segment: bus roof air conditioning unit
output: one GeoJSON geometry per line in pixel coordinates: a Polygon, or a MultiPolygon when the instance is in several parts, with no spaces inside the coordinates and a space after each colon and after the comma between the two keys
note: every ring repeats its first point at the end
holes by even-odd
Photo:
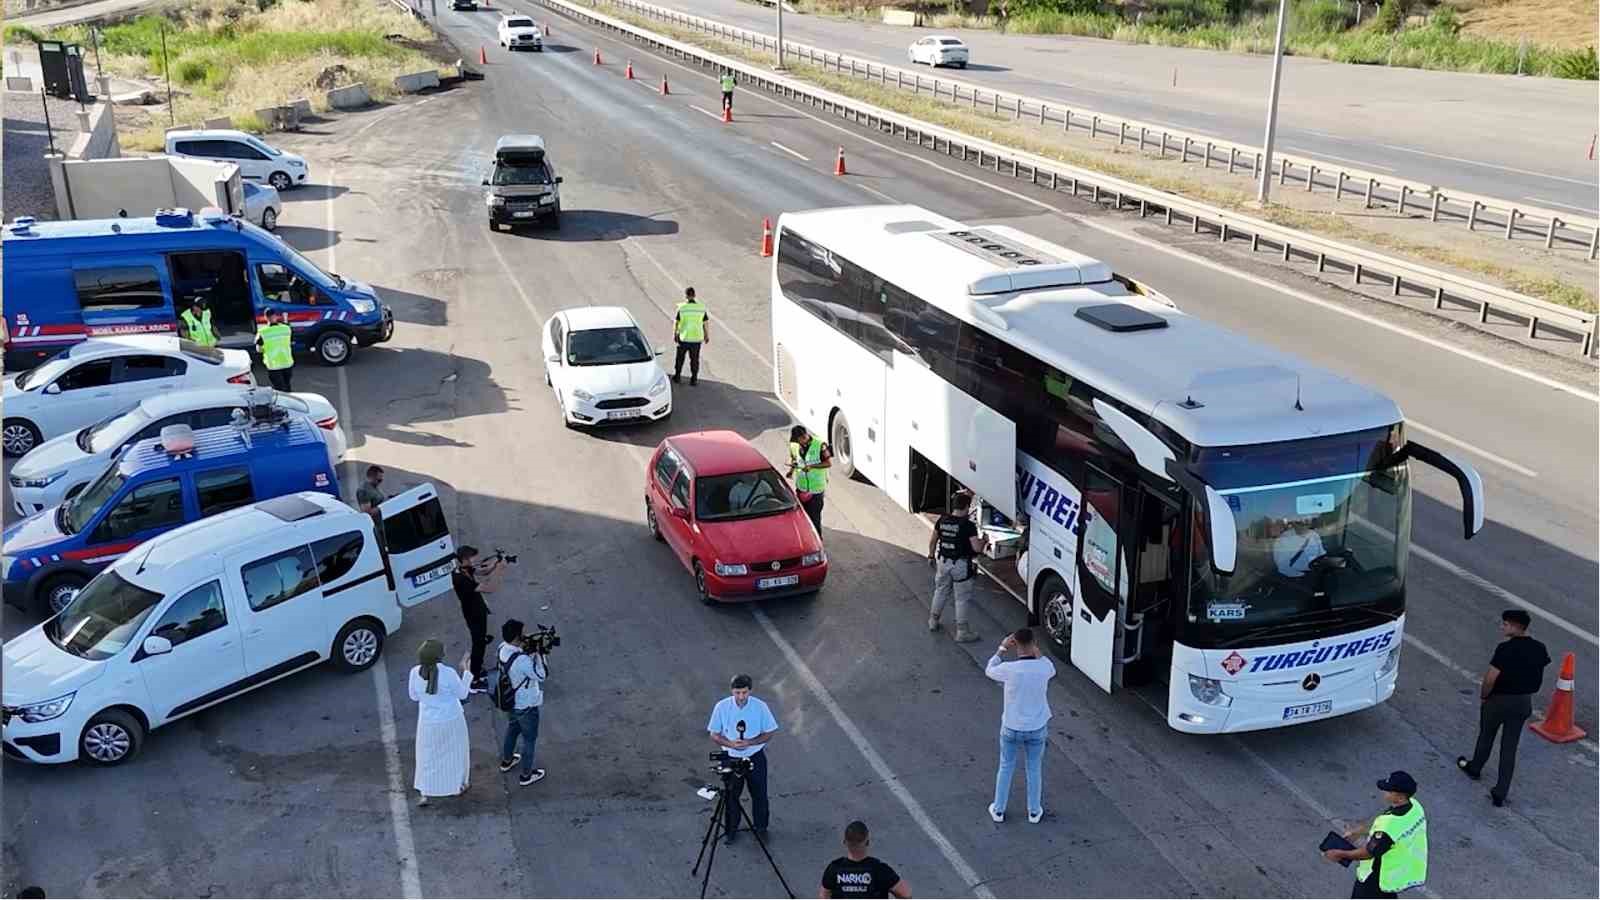
{"type": "Polygon", "coordinates": [[[942,227],[926,220],[905,220],[886,223],[883,227],[885,232],[892,235],[921,233],[937,231],[942,227]]]}
{"type": "Polygon", "coordinates": [[[968,283],[968,294],[977,296],[1053,287],[1064,287],[1106,281],[1112,277],[1109,267],[1097,260],[1077,254],[1066,257],[1047,251],[994,229],[976,228],[942,232],[931,236],[978,258],[1001,270],[979,276],[968,283]]]}

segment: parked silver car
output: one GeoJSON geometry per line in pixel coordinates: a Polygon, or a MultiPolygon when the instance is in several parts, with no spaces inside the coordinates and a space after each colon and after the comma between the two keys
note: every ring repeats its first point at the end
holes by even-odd
{"type": "Polygon", "coordinates": [[[281,200],[278,191],[270,185],[244,181],[242,185],[245,203],[244,218],[251,222],[259,225],[267,231],[274,231],[281,211],[281,200]]]}

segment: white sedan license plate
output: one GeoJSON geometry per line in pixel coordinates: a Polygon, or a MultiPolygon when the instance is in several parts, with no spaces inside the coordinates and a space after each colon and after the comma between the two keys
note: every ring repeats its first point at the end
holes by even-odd
{"type": "Polygon", "coordinates": [[[412,580],[415,587],[420,587],[440,578],[447,576],[454,571],[455,564],[453,560],[425,572],[413,576],[412,580]]]}
{"type": "Polygon", "coordinates": [[[623,420],[639,418],[643,415],[642,411],[635,409],[609,411],[606,416],[610,420],[623,420]]]}
{"type": "Polygon", "coordinates": [[[533,218],[534,212],[530,210],[526,211],[513,211],[513,217],[518,218],[533,218]]]}
{"type": "Polygon", "coordinates": [[[797,585],[799,581],[799,575],[788,575],[758,579],[757,584],[757,589],[766,589],[791,586],[797,585]]]}
{"type": "Polygon", "coordinates": [[[1320,702],[1286,707],[1283,713],[1283,721],[1314,717],[1330,713],[1332,709],[1332,700],[1325,700],[1320,702]]]}

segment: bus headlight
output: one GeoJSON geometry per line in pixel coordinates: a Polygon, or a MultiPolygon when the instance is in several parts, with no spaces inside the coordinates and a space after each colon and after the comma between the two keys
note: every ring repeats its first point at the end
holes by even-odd
{"type": "Polygon", "coordinates": [[[1191,693],[1195,700],[1206,705],[1227,707],[1231,706],[1231,697],[1225,693],[1219,680],[1189,674],[1188,679],[1191,693]]]}
{"type": "Polygon", "coordinates": [[[1395,671],[1398,666],[1400,651],[1399,646],[1389,650],[1383,665],[1376,674],[1376,679],[1381,679],[1395,671]]]}

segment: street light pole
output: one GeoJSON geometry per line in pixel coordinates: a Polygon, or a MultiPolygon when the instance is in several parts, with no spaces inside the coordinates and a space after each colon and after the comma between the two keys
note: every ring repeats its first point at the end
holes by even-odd
{"type": "Polygon", "coordinates": [[[1264,205],[1268,203],[1269,197],[1280,87],[1287,14],[1287,0],[1280,0],[1279,5],[1272,73],[1264,142],[1263,164],[1258,189],[1258,201],[1264,205]]]}
{"type": "Polygon", "coordinates": [[[783,25],[783,0],[775,0],[776,18],[776,39],[777,43],[776,52],[777,59],[776,70],[780,71],[784,70],[784,48],[783,25]]]}

